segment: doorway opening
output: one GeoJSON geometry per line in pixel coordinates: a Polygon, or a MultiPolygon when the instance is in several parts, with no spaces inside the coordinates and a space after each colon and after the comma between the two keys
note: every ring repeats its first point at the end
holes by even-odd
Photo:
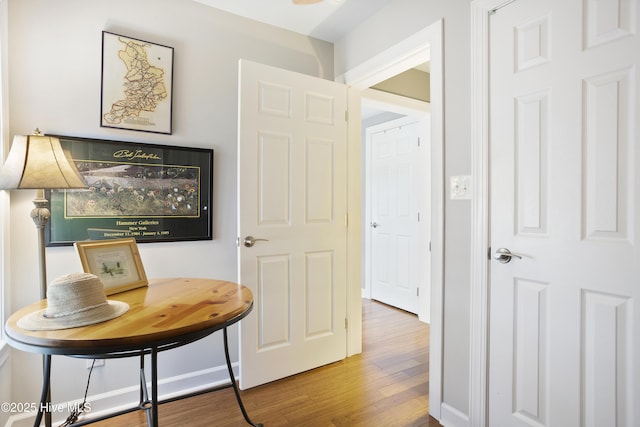
{"type": "MultiPolygon", "coordinates": [[[[363,297],[377,300],[415,314],[425,323],[429,323],[430,263],[429,256],[430,226],[430,131],[430,110],[428,102],[391,94],[367,90],[362,97],[363,108],[362,119],[365,180],[364,259],[365,259],[363,297]]],[[[420,72],[424,84],[428,86],[428,73],[420,72]]]]}
{"type": "MultiPolygon", "coordinates": [[[[430,65],[430,96],[431,118],[430,145],[430,188],[431,192],[430,203],[431,207],[430,230],[431,236],[429,258],[431,266],[430,275],[430,289],[423,298],[429,297],[430,316],[429,359],[429,412],[435,419],[440,419],[442,400],[442,348],[443,328],[442,315],[443,309],[444,195],[443,90],[443,22],[441,20],[434,23],[356,67],[336,79],[345,83],[355,90],[365,91],[372,86],[404,71],[429,61],[430,65]]],[[[362,316],[351,309],[350,316],[362,316]]],[[[357,123],[356,127],[360,128],[362,123],[357,123]]],[[[357,163],[363,159],[353,159],[357,163]]]]}

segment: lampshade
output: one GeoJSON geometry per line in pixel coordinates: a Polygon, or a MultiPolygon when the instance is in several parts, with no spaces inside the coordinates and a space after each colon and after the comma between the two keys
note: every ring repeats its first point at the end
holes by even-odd
{"type": "Polygon", "coordinates": [[[16,135],[4,166],[0,171],[0,189],[10,190],[15,189],[61,189],[86,188],[86,184],[72,161],[62,148],[59,139],[54,137],[38,135],[16,135]]]}

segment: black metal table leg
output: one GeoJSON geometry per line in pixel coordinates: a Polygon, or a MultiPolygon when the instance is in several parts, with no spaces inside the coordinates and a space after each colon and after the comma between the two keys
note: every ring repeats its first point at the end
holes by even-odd
{"type": "Polygon", "coordinates": [[[148,399],[145,375],[144,370],[145,366],[144,359],[144,353],[140,357],[140,369],[139,373],[140,375],[139,379],[140,383],[139,396],[139,405],[141,409],[148,400],[148,399]]]}
{"type": "Polygon", "coordinates": [[[45,416],[45,424],[47,427],[51,427],[51,417],[48,405],[50,401],[50,388],[51,366],[51,355],[45,354],[43,357],[43,382],[41,396],[37,416],[33,427],[39,427],[44,414],[45,416]]]}
{"type": "Polygon", "coordinates": [[[144,357],[143,353],[140,357],[140,379],[139,402],[139,407],[145,411],[147,422],[147,427],[152,427],[152,417],[150,413],[148,390],[144,368],[145,368],[144,357]]]}
{"type": "Polygon", "coordinates": [[[151,367],[152,381],[151,390],[152,394],[151,399],[151,405],[152,423],[153,427],[158,427],[158,386],[157,357],[158,354],[156,346],[151,349],[151,367]]]}
{"type": "Polygon", "coordinates": [[[223,329],[224,343],[224,348],[226,361],[230,379],[238,404],[243,415],[247,423],[254,427],[263,427],[263,424],[259,423],[254,423],[249,417],[243,404],[234,376],[229,354],[227,329],[226,325],[223,329]]]}

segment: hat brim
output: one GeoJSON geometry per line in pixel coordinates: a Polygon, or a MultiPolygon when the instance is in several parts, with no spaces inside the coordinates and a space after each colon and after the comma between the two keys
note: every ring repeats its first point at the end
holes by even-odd
{"type": "Polygon", "coordinates": [[[119,301],[107,300],[107,304],[88,310],[71,315],[52,318],[45,317],[46,309],[42,309],[24,316],[18,320],[17,326],[23,329],[36,331],[39,330],[59,330],[91,325],[113,319],[120,316],[128,311],[129,307],[127,303],[119,301]]]}

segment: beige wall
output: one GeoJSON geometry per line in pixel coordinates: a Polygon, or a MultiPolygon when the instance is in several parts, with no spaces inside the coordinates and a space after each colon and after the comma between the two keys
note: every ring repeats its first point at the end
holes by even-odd
{"type": "Polygon", "coordinates": [[[430,102],[430,77],[429,73],[413,69],[410,69],[396,76],[372,86],[372,88],[397,95],[414,99],[426,102],[430,102]]]}

